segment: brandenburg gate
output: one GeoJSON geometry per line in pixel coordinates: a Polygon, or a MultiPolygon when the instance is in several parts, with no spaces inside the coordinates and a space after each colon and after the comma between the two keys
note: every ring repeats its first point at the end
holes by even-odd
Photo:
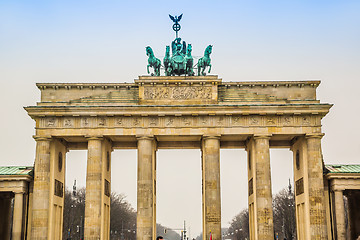
{"type": "Polygon", "coordinates": [[[220,157],[220,148],[246,148],[248,158],[238,160],[247,162],[248,176],[248,202],[250,221],[250,239],[269,240],[274,238],[270,162],[269,148],[289,148],[293,153],[297,229],[298,240],[317,239],[328,239],[328,224],[326,220],[321,143],[322,134],[321,121],[333,105],[320,102],[316,97],[316,90],[320,81],[270,81],[224,82],[216,76],[141,76],[133,83],[42,83],[37,85],[41,92],[41,101],[35,106],[26,107],[27,112],[36,121],[36,132],[34,138],[37,144],[35,164],[33,201],[31,209],[31,239],[62,239],[66,153],[70,150],[87,149],[86,203],[85,210],[85,240],[109,239],[110,225],[111,157],[112,149],[138,149],[137,208],[137,240],[154,240],[156,231],[156,153],[158,149],[201,149],[202,185],[203,239],[208,240],[211,233],[213,240],[221,240],[220,157]]]}

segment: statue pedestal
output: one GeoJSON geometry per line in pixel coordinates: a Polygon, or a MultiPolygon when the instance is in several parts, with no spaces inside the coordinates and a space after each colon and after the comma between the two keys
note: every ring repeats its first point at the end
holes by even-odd
{"type": "Polygon", "coordinates": [[[218,86],[223,81],[216,75],[209,76],[140,76],[135,82],[139,87],[139,104],[162,105],[180,105],[187,104],[185,105],[194,104],[216,104],[218,100],[218,86]]]}

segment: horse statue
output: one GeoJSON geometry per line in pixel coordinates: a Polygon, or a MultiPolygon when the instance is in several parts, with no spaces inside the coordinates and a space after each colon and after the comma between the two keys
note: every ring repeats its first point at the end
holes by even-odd
{"type": "Polygon", "coordinates": [[[189,44],[187,45],[187,49],[185,57],[185,74],[189,76],[194,76],[193,65],[193,58],[191,54],[192,52],[192,46],[193,45],[189,44]]]}
{"type": "Polygon", "coordinates": [[[170,53],[170,46],[166,46],[166,50],[164,59],[163,60],[164,67],[165,73],[166,76],[170,76],[171,74],[171,69],[170,60],[171,62],[170,53]]]}
{"type": "Polygon", "coordinates": [[[161,62],[158,58],[156,58],[151,47],[149,46],[147,46],[146,49],[146,55],[149,57],[148,60],[147,70],[148,74],[150,73],[149,68],[149,67],[153,67],[154,69],[154,73],[151,74],[153,76],[160,76],[160,72],[161,62]]]}
{"type": "Polygon", "coordinates": [[[211,70],[211,66],[210,61],[211,63],[210,55],[212,52],[212,45],[208,45],[208,46],[205,50],[204,56],[198,60],[197,67],[198,65],[198,76],[200,76],[200,74],[204,76],[207,74],[204,72],[207,66],[209,66],[209,70],[208,72],[209,74],[211,70]]]}

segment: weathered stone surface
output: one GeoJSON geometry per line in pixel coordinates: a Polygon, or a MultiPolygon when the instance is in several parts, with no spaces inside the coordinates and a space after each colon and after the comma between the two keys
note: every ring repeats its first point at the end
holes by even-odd
{"type": "Polygon", "coordinates": [[[203,183],[203,216],[204,226],[203,230],[204,234],[204,239],[210,239],[210,232],[213,239],[222,239],[221,230],[221,201],[220,194],[221,196],[220,187],[220,140],[219,136],[213,135],[203,136],[202,149],[202,161],[203,183]]]}
{"type": "Polygon", "coordinates": [[[156,210],[155,206],[156,202],[155,189],[155,151],[154,138],[151,136],[139,136],[138,139],[138,167],[137,196],[137,239],[141,240],[154,239],[156,238],[156,210]]]}
{"type": "Polygon", "coordinates": [[[32,239],[46,239],[42,236],[61,236],[51,224],[45,224],[53,217],[51,207],[56,205],[61,207],[61,200],[58,193],[55,197],[50,187],[55,180],[63,183],[63,173],[58,173],[51,167],[53,174],[49,175],[50,163],[61,147],[55,147],[50,154],[50,146],[54,140],[63,142],[67,150],[78,149],[87,149],[89,153],[88,164],[85,228],[86,239],[108,239],[109,200],[107,192],[111,189],[110,170],[106,168],[106,154],[114,148],[124,149],[129,148],[138,149],[138,212],[137,239],[155,239],[156,222],[155,185],[156,176],[155,165],[155,152],[157,148],[197,148],[203,150],[203,205],[204,239],[209,239],[210,229],[213,239],[221,239],[221,225],[219,161],[219,148],[247,148],[249,155],[249,203],[251,239],[270,239],[273,234],[269,147],[291,147],[295,154],[299,149],[300,157],[300,169],[294,168],[294,177],[297,184],[297,213],[299,217],[298,228],[304,237],[299,239],[324,239],[326,235],[326,220],[324,212],[324,194],[322,186],[322,165],[320,141],[316,138],[305,138],[305,136],[321,134],[321,120],[328,112],[332,105],[321,103],[316,98],[316,91],[319,81],[272,81],[250,82],[224,82],[216,76],[145,77],[141,76],[133,83],[110,84],[102,83],[91,84],[87,83],[51,83],[37,84],[41,92],[41,101],[35,106],[25,107],[29,114],[36,122],[36,135],[40,137],[50,137],[51,141],[38,142],[35,175],[32,239]]]}

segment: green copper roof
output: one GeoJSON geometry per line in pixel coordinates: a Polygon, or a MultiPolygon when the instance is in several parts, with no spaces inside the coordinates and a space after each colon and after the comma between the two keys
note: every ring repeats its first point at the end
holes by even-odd
{"type": "Polygon", "coordinates": [[[325,165],[325,167],[327,171],[327,173],[360,173],[360,165],[354,165],[356,164],[351,165],[333,164],[327,164],[329,165],[325,165]]]}
{"type": "Polygon", "coordinates": [[[25,166],[2,166],[4,167],[0,167],[0,175],[28,175],[33,176],[33,167],[25,166]]]}

